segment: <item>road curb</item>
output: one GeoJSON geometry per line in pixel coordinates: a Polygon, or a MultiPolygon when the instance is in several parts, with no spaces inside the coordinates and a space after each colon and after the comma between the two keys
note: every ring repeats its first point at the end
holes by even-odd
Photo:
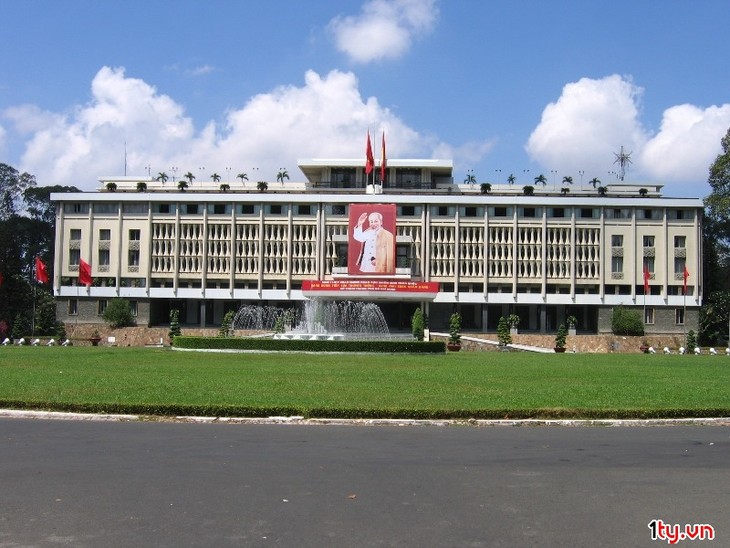
{"type": "Polygon", "coordinates": [[[257,418],[231,417],[208,417],[186,416],[169,417],[126,414],[101,414],[22,410],[0,410],[0,418],[51,420],[99,421],[118,422],[165,422],[211,424],[269,424],[292,425],[322,425],[404,426],[419,427],[427,426],[518,427],[559,426],[566,427],[624,427],[657,426],[730,426],[730,417],[706,418],[646,419],[498,419],[492,420],[482,419],[426,420],[404,419],[359,419],[315,418],[307,419],[301,416],[277,416],[257,418]]]}

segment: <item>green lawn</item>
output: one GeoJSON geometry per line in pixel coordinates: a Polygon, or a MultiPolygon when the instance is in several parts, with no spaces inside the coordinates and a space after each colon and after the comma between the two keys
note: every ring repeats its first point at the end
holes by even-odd
{"type": "Polygon", "coordinates": [[[723,356],[696,356],[625,354],[547,354],[484,352],[425,355],[231,354],[184,352],[150,348],[32,347],[0,347],[0,407],[132,413],[155,415],[217,415],[242,416],[301,415],[308,417],[483,418],[557,417],[604,418],[730,416],[730,358],[723,356]]]}

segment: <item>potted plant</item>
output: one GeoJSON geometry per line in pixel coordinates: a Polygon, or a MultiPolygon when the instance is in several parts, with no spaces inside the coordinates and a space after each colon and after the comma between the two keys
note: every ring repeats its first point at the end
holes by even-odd
{"type": "Polygon", "coordinates": [[[94,329],[89,339],[89,340],[93,346],[98,346],[100,341],[101,341],[101,337],[99,331],[96,329],[94,329]]]}
{"type": "Polygon", "coordinates": [[[554,351],[557,353],[564,353],[566,350],[566,346],[567,330],[564,324],[560,324],[555,337],[555,342],[554,351]]]}
{"type": "Polygon", "coordinates": [[[492,189],[492,185],[489,183],[482,183],[480,186],[480,190],[481,194],[486,194],[490,193],[492,189]]]}
{"type": "Polygon", "coordinates": [[[461,347],[461,332],[462,320],[461,316],[458,312],[454,312],[451,316],[449,322],[449,337],[447,347],[449,351],[459,351],[461,347]]]}
{"type": "Polygon", "coordinates": [[[264,181],[258,181],[257,184],[257,188],[259,192],[265,192],[268,188],[268,183],[264,181]]]}
{"type": "Polygon", "coordinates": [[[577,322],[577,318],[573,315],[571,315],[566,318],[566,321],[568,329],[568,335],[572,336],[576,336],[577,322]]]}
{"type": "Polygon", "coordinates": [[[518,334],[518,326],[520,321],[520,317],[516,314],[510,314],[507,318],[507,323],[510,329],[510,334],[513,335],[518,334]]]}
{"type": "Polygon", "coordinates": [[[648,343],[647,339],[643,338],[641,342],[640,349],[643,353],[649,353],[649,349],[650,347],[648,343]]]}

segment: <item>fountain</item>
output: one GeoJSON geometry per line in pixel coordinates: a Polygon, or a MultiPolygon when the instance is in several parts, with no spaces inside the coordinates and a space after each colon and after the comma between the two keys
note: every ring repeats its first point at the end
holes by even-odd
{"type": "Polygon", "coordinates": [[[314,299],[305,302],[300,310],[285,310],[277,307],[245,304],[240,307],[232,322],[232,330],[276,331],[278,327],[283,326],[283,333],[276,333],[273,338],[299,340],[314,340],[361,339],[389,339],[390,334],[386,321],[379,306],[373,303],[346,301],[325,301],[314,299]]]}

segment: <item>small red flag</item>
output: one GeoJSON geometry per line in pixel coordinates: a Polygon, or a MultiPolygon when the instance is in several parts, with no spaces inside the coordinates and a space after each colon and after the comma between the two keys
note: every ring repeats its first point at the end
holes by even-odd
{"type": "Polygon", "coordinates": [[[82,259],[80,259],[79,264],[79,274],[78,279],[80,284],[88,286],[92,284],[91,270],[91,266],[86,262],[82,259]]]}
{"type": "Polygon", "coordinates": [[[366,175],[368,175],[373,171],[374,165],[374,160],[371,143],[370,135],[369,130],[367,136],[366,154],[366,158],[365,171],[366,175]]]}
{"type": "Polygon", "coordinates": [[[649,292],[649,283],[650,275],[647,264],[644,264],[643,276],[644,286],[644,292],[645,294],[649,292]]]}
{"type": "Polygon", "coordinates": [[[687,279],[688,279],[690,275],[688,270],[686,266],[684,267],[683,278],[683,292],[685,296],[687,293],[687,279]]]}
{"type": "Polygon", "coordinates": [[[49,280],[49,278],[46,265],[40,258],[36,256],[35,259],[35,275],[37,282],[42,283],[47,283],[49,280]]]}
{"type": "Polygon", "coordinates": [[[382,151],[380,172],[380,181],[381,185],[385,185],[386,175],[386,169],[387,165],[386,156],[386,148],[384,132],[383,130],[382,137],[382,151]]]}

